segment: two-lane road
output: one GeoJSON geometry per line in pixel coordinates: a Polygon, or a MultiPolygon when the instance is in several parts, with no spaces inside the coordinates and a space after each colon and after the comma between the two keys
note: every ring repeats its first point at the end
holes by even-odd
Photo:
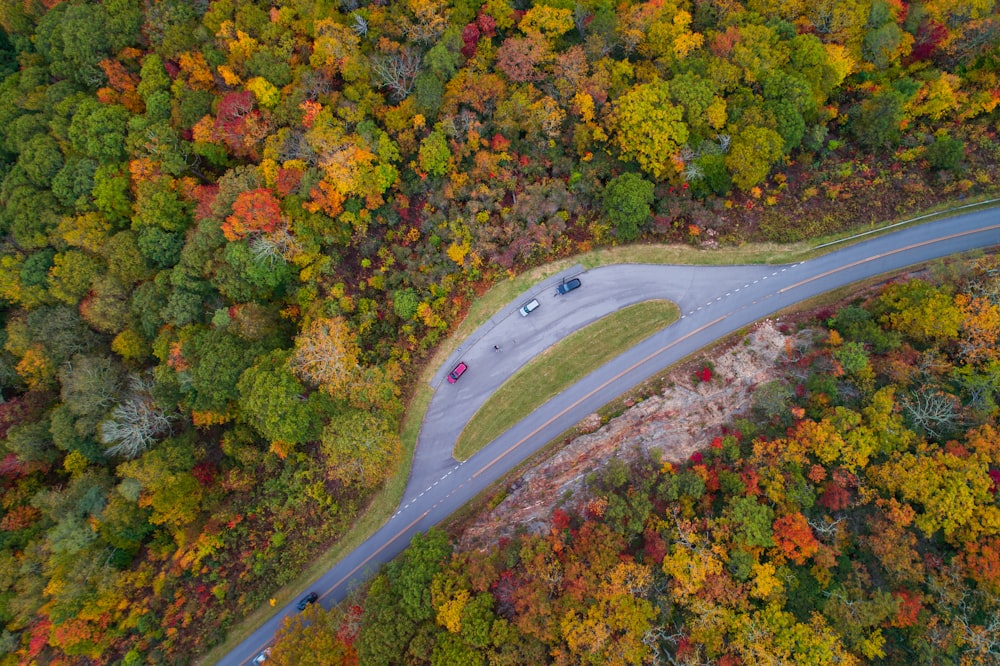
{"type": "MultiPolygon", "coordinates": [[[[944,256],[1000,244],[1000,209],[988,209],[908,228],[793,265],[720,267],[636,265],[606,266],[580,274],[584,286],[564,296],[553,295],[561,274],[540,284],[477,330],[436,375],[436,392],[425,415],[409,480],[400,509],[383,527],[314,583],[323,605],[330,606],[405,548],[412,536],[440,522],[543,445],[613,399],[695,351],[751,323],[818,294],[871,277],[944,256]],[[497,388],[523,364],[571,332],[626,305],[655,298],[671,299],[681,307],[681,319],[618,356],[545,404],[461,465],[452,458],[453,445],[466,422],[497,388]],[[454,385],[444,382],[444,376],[459,359],[468,363],[469,371],[454,385]],[[520,317],[516,308],[534,296],[542,305],[528,317],[520,317]]],[[[228,666],[247,663],[268,644],[284,616],[297,611],[293,604],[279,612],[218,663],[228,666]]]]}

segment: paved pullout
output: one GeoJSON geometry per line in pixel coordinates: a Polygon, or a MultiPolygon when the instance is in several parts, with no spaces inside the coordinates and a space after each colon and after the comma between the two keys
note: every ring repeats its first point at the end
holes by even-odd
{"type": "MultiPolygon", "coordinates": [[[[823,292],[939,257],[1000,244],[1000,209],[988,209],[907,228],[794,265],[713,267],[618,264],[585,271],[578,266],[535,286],[477,330],[434,376],[435,392],[422,423],[410,477],[400,509],[384,526],[312,585],[328,608],[406,547],[413,535],[440,522],[543,445],[613,399],[695,351],[755,321],[823,292]],[[680,305],[681,319],[626,351],[552,399],[465,462],[459,464],[452,456],[453,446],[467,421],[498,387],[526,362],[570,333],[627,305],[651,299],[669,299],[680,305]],[[558,282],[573,275],[581,278],[583,287],[564,295],[555,295],[558,282]],[[445,375],[461,359],[470,367],[455,385],[444,382],[445,375]],[[529,317],[520,317],[516,309],[533,297],[541,304],[529,317]]],[[[225,665],[246,664],[269,643],[284,616],[297,612],[293,603],[279,612],[218,663],[225,665]]]]}

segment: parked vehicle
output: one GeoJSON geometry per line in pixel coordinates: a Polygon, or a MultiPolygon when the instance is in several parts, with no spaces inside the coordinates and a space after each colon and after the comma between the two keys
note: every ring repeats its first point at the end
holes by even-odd
{"type": "Polygon", "coordinates": [[[254,666],[259,666],[267,661],[271,653],[271,648],[269,647],[261,652],[254,658],[253,662],[254,666]]]}
{"type": "Polygon", "coordinates": [[[539,303],[537,299],[533,299],[527,303],[520,308],[519,311],[522,317],[529,315],[532,312],[539,307],[539,303]]]}
{"type": "Polygon", "coordinates": [[[565,294],[578,288],[582,285],[580,278],[574,278],[560,284],[557,289],[557,294],[565,294]]]}
{"type": "Polygon", "coordinates": [[[465,373],[468,368],[467,364],[463,362],[459,362],[447,377],[447,381],[452,384],[453,384],[465,373]]]}
{"type": "Polygon", "coordinates": [[[318,594],[315,592],[310,592],[297,603],[298,610],[302,611],[306,609],[309,605],[316,602],[318,598],[318,594]]]}

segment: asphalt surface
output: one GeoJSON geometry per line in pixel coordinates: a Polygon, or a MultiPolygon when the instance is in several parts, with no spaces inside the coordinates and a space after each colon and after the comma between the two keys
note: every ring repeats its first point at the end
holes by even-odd
{"type": "MultiPolygon", "coordinates": [[[[436,525],[545,444],[609,402],[688,355],[745,326],[799,302],[840,287],[940,257],[1000,244],[1000,208],[993,208],[914,226],[834,251],[815,259],[791,265],[712,267],[617,264],[587,271],[578,266],[538,284],[485,323],[455,352],[434,378],[435,391],[422,424],[409,480],[400,509],[381,529],[312,584],[325,608],[335,604],[407,546],[413,535],[436,525]],[[466,422],[500,385],[532,358],[574,331],[627,305],[651,299],[670,299],[679,305],[682,315],[678,321],[626,351],[552,399],[462,464],[452,457],[453,446],[466,422]],[[573,276],[581,278],[582,287],[565,295],[556,295],[558,282],[573,276]],[[446,383],[446,374],[461,360],[470,367],[455,384],[446,383]],[[519,315],[518,308],[535,297],[541,306],[525,318],[519,315]]],[[[247,664],[264,649],[285,616],[298,612],[293,601],[218,663],[225,666],[247,664]]]]}

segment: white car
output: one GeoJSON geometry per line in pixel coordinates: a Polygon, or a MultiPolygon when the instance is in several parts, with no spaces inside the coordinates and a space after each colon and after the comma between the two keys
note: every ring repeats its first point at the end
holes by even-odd
{"type": "Polygon", "coordinates": [[[266,648],[254,658],[253,663],[255,666],[259,666],[267,661],[269,656],[271,652],[271,648],[266,648]]]}
{"type": "Polygon", "coordinates": [[[533,299],[518,309],[522,317],[526,316],[539,307],[539,303],[537,299],[533,299]]]}

